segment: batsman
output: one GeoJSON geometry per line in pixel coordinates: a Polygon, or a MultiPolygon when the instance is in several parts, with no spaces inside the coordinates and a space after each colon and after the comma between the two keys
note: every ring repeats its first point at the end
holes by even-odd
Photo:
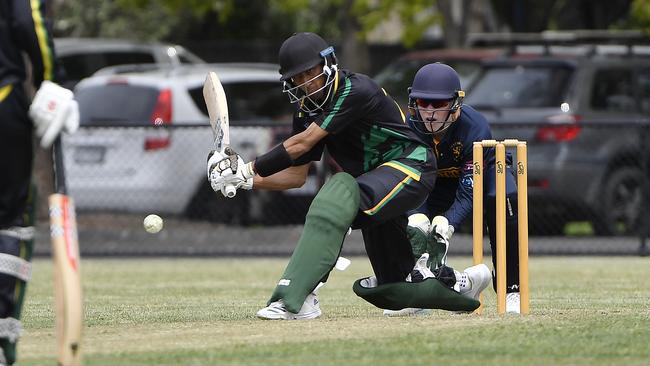
{"type": "Polygon", "coordinates": [[[64,129],[72,132],[78,124],[78,108],[72,97],[72,93],[48,81],[54,79],[55,61],[52,39],[45,20],[45,2],[34,0],[8,0],[0,2],[0,171],[2,175],[0,182],[0,365],[13,365],[16,360],[16,343],[21,333],[20,317],[27,283],[30,279],[34,229],[35,190],[31,184],[33,149],[32,143],[34,129],[41,140],[41,146],[49,147],[58,134],[64,129]],[[28,79],[23,54],[27,55],[31,64],[32,74],[31,80],[34,88],[39,88],[30,110],[29,94],[24,88],[24,82],[28,79]]]}
{"type": "MultiPolygon", "coordinates": [[[[452,289],[454,283],[442,283],[429,272],[406,279],[414,270],[415,262],[406,230],[407,222],[406,212],[423,204],[435,184],[436,162],[433,152],[405,123],[404,116],[394,100],[367,76],[339,68],[333,47],[315,33],[298,33],[285,40],[279,51],[280,74],[284,92],[298,107],[294,116],[292,137],[247,164],[237,155],[237,170],[223,169],[231,159],[218,152],[211,153],[208,160],[208,176],[214,191],[225,193],[225,187],[231,185],[238,189],[268,189],[281,190],[303,186],[311,162],[320,160],[325,147],[343,171],[330,178],[319,191],[309,208],[301,237],[283,274],[265,307],[257,312],[258,317],[264,319],[311,319],[322,315],[314,290],[320,282],[324,282],[337,261],[348,228],[361,229],[365,245],[375,276],[357,280],[352,287],[355,293],[379,308],[395,310],[410,307],[471,311],[480,305],[474,296],[466,296],[452,289]]],[[[487,285],[483,283],[474,288],[477,293],[487,285]]]]}

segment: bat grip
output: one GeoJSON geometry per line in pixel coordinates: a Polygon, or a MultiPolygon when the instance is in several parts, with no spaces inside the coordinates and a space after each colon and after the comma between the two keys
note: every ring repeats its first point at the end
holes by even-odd
{"type": "Polygon", "coordinates": [[[227,197],[229,198],[233,198],[236,194],[236,189],[232,184],[231,186],[230,184],[225,186],[225,192],[227,197]]]}

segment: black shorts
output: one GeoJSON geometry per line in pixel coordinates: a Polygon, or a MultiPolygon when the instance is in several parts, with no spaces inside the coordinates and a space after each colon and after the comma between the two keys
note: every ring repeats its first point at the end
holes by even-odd
{"type": "Polygon", "coordinates": [[[433,189],[435,182],[435,159],[425,163],[405,158],[401,158],[384,163],[372,170],[356,178],[360,189],[360,204],[359,213],[353,224],[353,228],[362,228],[390,220],[399,216],[404,216],[407,211],[419,207],[426,199],[429,193],[433,189]]]}
{"type": "Polygon", "coordinates": [[[435,161],[433,157],[426,163],[404,158],[391,161],[383,164],[375,169],[356,178],[360,188],[360,208],[352,227],[362,229],[365,247],[379,284],[404,281],[406,277],[411,271],[415,263],[410,243],[406,234],[407,219],[406,212],[419,206],[425,201],[435,182],[435,161]]]}

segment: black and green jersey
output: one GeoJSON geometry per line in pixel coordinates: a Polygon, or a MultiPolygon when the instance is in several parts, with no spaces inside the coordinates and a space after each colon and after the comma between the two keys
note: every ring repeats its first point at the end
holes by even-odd
{"type": "Polygon", "coordinates": [[[330,154],[344,171],[356,177],[375,168],[384,163],[400,158],[406,158],[422,162],[431,157],[430,149],[410,128],[404,121],[404,115],[394,100],[368,76],[341,70],[333,88],[333,98],[321,113],[307,115],[303,112],[298,112],[294,117],[293,134],[302,133],[313,121],[330,134],[309,152],[295,161],[297,166],[311,161],[320,159],[325,145],[330,154]]]}
{"type": "Polygon", "coordinates": [[[0,2],[0,88],[13,84],[19,84],[26,80],[27,75],[22,53],[27,54],[32,65],[32,82],[37,89],[43,80],[55,80],[55,58],[52,39],[48,30],[45,19],[45,2],[37,0],[9,0],[0,2]]]}

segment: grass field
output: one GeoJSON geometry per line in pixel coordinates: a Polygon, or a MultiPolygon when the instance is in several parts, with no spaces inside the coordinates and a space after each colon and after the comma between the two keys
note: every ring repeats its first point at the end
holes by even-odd
{"type": "MultiPolygon", "coordinates": [[[[549,257],[531,259],[531,316],[497,316],[494,293],[490,288],[485,292],[486,312],[482,315],[453,315],[439,310],[426,317],[406,318],[383,318],[382,312],[355,296],[350,287],[354,280],[372,272],[366,258],[355,258],[347,272],[333,272],[327,285],[319,292],[323,317],[313,321],[276,322],[258,320],[253,315],[266,301],[283,270],[287,259],[137,259],[85,260],[82,265],[86,324],[83,347],[84,365],[374,365],[650,365],[650,258],[621,258],[549,257]]],[[[24,316],[25,332],[19,344],[20,365],[55,365],[54,354],[51,265],[48,259],[35,260],[33,280],[30,284],[24,316]]],[[[469,264],[469,258],[462,258],[453,262],[459,269],[469,264]]]]}

